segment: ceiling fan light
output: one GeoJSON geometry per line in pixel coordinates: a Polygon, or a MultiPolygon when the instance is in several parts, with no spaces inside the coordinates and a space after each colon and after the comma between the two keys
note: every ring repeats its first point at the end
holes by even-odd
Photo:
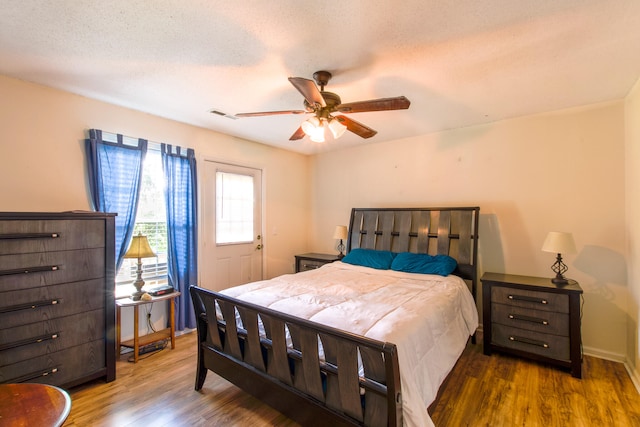
{"type": "Polygon", "coordinates": [[[328,126],[335,139],[339,138],[343,135],[347,128],[347,127],[338,121],[338,120],[334,118],[329,122],[328,126]]]}
{"type": "Polygon", "coordinates": [[[310,135],[310,139],[315,142],[325,142],[325,126],[324,122],[320,122],[320,126],[316,127],[312,134],[310,135]]]}
{"type": "Polygon", "coordinates": [[[312,136],[313,134],[317,132],[317,130],[320,125],[320,121],[317,117],[313,117],[301,123],[301,127],[305,134],[309,135],[307,136],[312,136]]]}
{"type": "Polygon", "coordinates": [[[310,136],[311,141],[319,143],[325,142],[324,133],[325,132],[320,133],[319,131],[318,133],[310,136]]]}

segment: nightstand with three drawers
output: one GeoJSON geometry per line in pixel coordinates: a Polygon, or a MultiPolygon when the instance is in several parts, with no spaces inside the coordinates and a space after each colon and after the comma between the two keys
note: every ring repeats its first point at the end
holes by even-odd
{"type": "Polygon", "coordinates": [[[338,254],[332,255],[334,254],[308,253],[304,253],[306,254],[295,255],[295,273],[315,269],[320,267],[325,264],[333,262],[339,260],[340,258],[338,254]]]}
{"type": "Polygon", "coordinates": [[[568,284],[563,286],[552,283],[550,278],[544,278],[494,273],[485,273],[482,278],[483,296],[483,320],[484,354],[489,355],[495,350],[554,364],[570,369],[573,377],[581,378],[581,311],[580,302],[582,290],[576,281],[570,279],[568,284]]]}

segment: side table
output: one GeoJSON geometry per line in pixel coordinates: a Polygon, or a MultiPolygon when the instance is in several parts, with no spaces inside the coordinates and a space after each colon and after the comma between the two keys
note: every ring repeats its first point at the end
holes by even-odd
{"type": "Polygon", "coordinates": [[[515,275],[486,272],[481,279],[483,288],[483,320],[484,354],[489,355],[495,350],[554,364],[570,369],[573,377],[581,378],[581,313],[580,300],[583,292],[576,280],[570,280],[567,285],[556,285],[548,278],[515,275]]]}
{"type": "Polygon", "coordinates": [[[139,347],[165,339],[170,338],[171,342],[171,348],[175,349],[175,314],[174,299],[182,293],[176,291],[172,293],[155,297],[150,300],[140,300],[134,301],[130,298],[116,299],[116,317],[117,339],[116,347],[119,355],[121,346],[133,348],[134,352],[134,363],[137,363],[139,359],[139,347]],[[169,321],[170,327],[147,335],[139,336],[139,306],[165,300],[169,301],[170,313],[169,321]],[[121,309],[124,307],[133,307],[134,319],[133,318],[134,331],[134,339],[121,342],[121,309]]]}

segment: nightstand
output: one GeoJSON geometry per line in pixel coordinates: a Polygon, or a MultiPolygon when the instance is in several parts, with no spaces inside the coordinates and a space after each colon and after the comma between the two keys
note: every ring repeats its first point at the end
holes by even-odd
{"type": "Polygon", "coordinates": [[[576,281],[570,279],[568,285],[560,286],[552,283],[550,278],[546,278],[492,273],[485,273],[481,279],[483,290],[483,322],[484,354],[489,355],[495,350],[561,366],[570,369],[573,377],[581,378],[581,311],[580,302],[582,290],[576,281]]]}
{"type": "Polygon", "coordinates": [[[145,345],[165,339],[170,339],[172,349],[175,349],[175,316],[174,299],[178,297],[181,293],[177,291],[160,296],[154,297],[150,300],[138,300],[134,301],[130,298],[116,299],[116,333],[117,339],[116,346],[118,356],[120,353],[121,346],[133,348],[134,352],[133,359],[136,364],[139,359],[139,349],[145,345]],[[150,304],[162,301],[169,301],[169,327],[160,331],[155,332],[143,336],[139,336],[139,307],[142,305],[150,304]],[[134,318],[133,325],[134,339],[126,341],[121,341],[121,309],[124,307],[133,307],[134,318]]]}
{"type": "Polygon", "coordinates": [[[306,254],[295,255],[295,273],[315,269],[320,267],[325,264],[333,262],[339,260],[340,258],[338,254],[333,255],[331,254],[309,253],[304,253],[306,254]]]}

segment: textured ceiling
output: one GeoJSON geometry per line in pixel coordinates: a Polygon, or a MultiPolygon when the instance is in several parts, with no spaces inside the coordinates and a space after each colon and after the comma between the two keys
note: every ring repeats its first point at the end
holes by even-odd
{"type": "Polygon", "coordinates": [[[623,98],[640,76],[640,0],[504,0],[306,1],[87,0],[0,0],[0,73],[243,138],[310,154],[357,144],[370,144],[535,113],[623,98]],[[349,116],[379,131],[375,137],[365,140],[348,132],[337,141],[315,143],[306,138],[295,143],[287,140],[306,116],[294,115],[233,119],[209,114],[212,108],[230,115],[241,112],[302,109],[302,97],[286,79],[290,76],[311,78],[314,72],[325,68],[334,75],[326,89],[339,94],[343,103],[403,95],[411,100],[410,110],[358,113],[349,116]]]}

